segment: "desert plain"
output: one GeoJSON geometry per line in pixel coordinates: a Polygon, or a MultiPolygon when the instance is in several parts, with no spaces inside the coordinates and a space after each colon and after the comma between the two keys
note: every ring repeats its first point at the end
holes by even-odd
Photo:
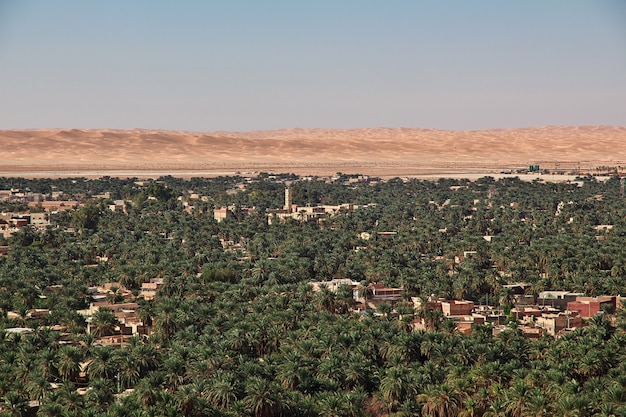
{"type": "Polygon", "coordinates": [[[311,129],[302,128],[240,132],[200,132],[135,129],[41,129],[0,131],[0,176],[51,177],[74,176],[99,177],[104,175],[124,177],[152,177],[167,175],[186,177],[243,174],[259,172],[281,173],[290,172],[302,175],[329,175],[337,172],[356,173],[385,177],[397,176],[436,177],[480,176],[526,168],[530,165],[561,172],[592,172],[602,166],[626,166],[626,126],[547,126],[530,128],[461,131],[409,128],[311,129]]]}

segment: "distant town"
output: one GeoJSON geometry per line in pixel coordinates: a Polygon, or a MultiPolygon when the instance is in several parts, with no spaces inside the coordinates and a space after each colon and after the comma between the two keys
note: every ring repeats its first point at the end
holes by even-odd
{"type": "MultiPolygon", "coordinates": [[[[428,402],[422,391],[443,381],[406,386],[404,393],[386,390],[392,372],[415,372],[436,361],[447,367],[453,366],[427,347],[479,343],[504,349],[503,343],[531,343],[527,348],[537,350],[535,362],[519,361],[518,352],[501,359],[524,369],[540,361],[551,368],[551,352],[603,330],[600,348],[626,335],[626,255],[622,250],[626,233],[623,182],[619,174],[600,179],[589,175],[562,182],[522,181],[517,178],[427,181],[408,178],[387,179],[338,173],[329,177],[301,177],[293,174],[184,179],[165,177],[154,179],[0,179],[0,334],[4,345],[38,343],[53,357],[37,391],[12,390],[27,401],[24,410],[33,415],[51,406],[63,390],[77,392],[84,407],[103,407],[126,401],[139,406],[148,379],[160,375],[175,375],[179,368],[168,368],[180,349],[195,350],[201,338],[227,369],[236,369],[232,380],[248,389],[228,388],[232,401],[222,402],[208,392],[194,391],[198,409],[226,412],[238,401],[251,401],[252,375],[239,366],[270,363],[264,381],[276,381],[276,392],[307,394],[304,383],[310,377],[317,396],[363,388],[358,407],[369,415],[385,415],[414,400],[422,411],[428,402]],[[348,385],[323,371],[338,343],[347,345],[345,353],[364,348],[359,359],[382,372],[373,380],[364,379],[369,371],[361,370],[348,385]],[[312,362],[295,381],[280,379],[292,349],[310,349],[319,353],[298,353],[312,362]],[[157,359],[143,366],[138,353],[147,349],[157,359]],[[402,353],[406,337],[415,338],[413,351],[402,353]],[[101,361],[104,353],[112,358],[108,372],[101,361]],[[239,354],[242,365],[228,362],[239,354]]],[[[159,391],[175,395],[193,382],[183,374],[178,382],[156,382],[159,391]]],[[[464,373],[480,366],[482,359],[469,352],[464,373]]],[[[303,407],[304,396],[293,403],[277,402],[283,412],[289,407],[303,407]]],[[[190,357],[188,367],[204,367],[206,359],[190,357]]],[[[518,380],[512,369],[504,374],[503,385],[518,380]]],[[[614,366],[607,364],[593,372],[599,379],[614,366]]],[[[482,409],[485,414],[498,397],[494,393],[482,409]]],[[[21,382],[13,376],[6,383],[16,388],[21,382]]],[[[573,378],[585,381],[588,376],[572,372],[573,378]]],[[[7,369],[22,366],[2,360],[7,369]]],[[[22,378],[40,378],[32,370],[22,378]]],[[[258,415],[249,407],[246,415],[258,415]]]]}

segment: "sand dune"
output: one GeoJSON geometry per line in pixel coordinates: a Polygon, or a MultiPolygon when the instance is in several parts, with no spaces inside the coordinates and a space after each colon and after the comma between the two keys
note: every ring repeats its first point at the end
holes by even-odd
{"type": "Polygon", "coordinates": [[[409,128],[375,128],[335,130],[298,128],[267,131],[235,132],[196,132],[151,130],[89,129],[5,130],[0,132],[0,173],[43,171],[51,172],[69,170],[79,172],[95,170],[105,173],[112,170],[197,170],[223,169],[285,171],[305,173],[323,170],[330,172],[343,171],[401,174],[407,170],[494,169],[501,169],[538,163],[564,167],[569,164],[590,167],[606,164],[617,165],[626,160],[626,127],[604,126],[548,126],[534,128],[455,131],[409,128]]]}

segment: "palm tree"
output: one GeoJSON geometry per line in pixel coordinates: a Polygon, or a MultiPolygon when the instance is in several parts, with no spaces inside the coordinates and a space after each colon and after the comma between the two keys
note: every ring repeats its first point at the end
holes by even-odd
{"type": "Polygon", "coordinates": [[[67,346],[59,349],[59,361],[57,366],[59,375],[64,381],[75,381],[79,376],[81,369],[80,363],[81,359],[79,350],[75,347],[71,346],[67,346]]]}
{"type": "Polygon", "coordinates": [[[98,336],[102,336],[109,335],[113,334],[115,327],[119,324],[117,319],[115,315],[111,309],[106,307],[101,307],[93,316],[89,328],[90,328],[90,332],[98,336]]]}
{"type": "Polygon", "coordinates": [[[475,417],[479,415],[480,411],[480,405],[478,401],[471,397],[466,399],[463,405],[463,409],[459,411],[458,416],[461,417],[475,417]]]}
{"type": "Polygon", "coordinates": [[[174,334],[177,329],[176,315],[178,310],[178,303],[172,298],[165,300],[159,304],[154,321],[154,334],[165,341],[169,341],[170,337],[174,334]]]}
{"type": "Polygon", "coordinates": [[[617,416],[624,415],[624,408],[619,408],[614,405],[610,403],[603,403],[599,405],[599,412],[593,415],[599,417],[613,417],[617,416]]]}
{"type": "Polygon", "coordinates": [[[186,363],[182,358],[175,356],[171,356],[163,362],[163,369],[165,372],[164,382],[168,387],[170,391],[176,391],[178,387],[184,384],[186,372],[187,372],[186,363]]]}
{"type": "Polygon", "coordinates": [[[86,400],[89,405],[100,412],[106,411],[114,401],[114,392],[109,381],[102,379],[95,379],[89,382],[89,389],[86,396],[86,400]]]}
{"type": "Polygon", "coordinates": [[[246,394],[243,399],[243,403],[247,410],[256,417],[271,417],[279,414],[282,408],[282,403],[279,388],[269,381],[265,379],[257,377],[250,377],[246,382],[246,394]]]}
{"type": "Polygon", "coordinates": [[[514,295],[512,289],[508,287],[503,287],[501,290],[499,297],[499,302],[502,307],[506,309],[508,309],[512,306],[514,299],[514,295]]]}
{"type": "Polygon", "coordinates": [[[285,357],[285,361],[278,366],[277,374],[277,378],[280,382],[283,388],[291,391],[296,390],[302,378],[302,371],[303,371],[299,356],[290,352],[285,357]]]}
{"type": "Polygon", "coordinates": [[[106,301],[111,304],[115,304],[120,303],[124,300],[124,298],[122,294],[117,287],[113,287],[110,292],[107,293],[106,297],[106,301]]]}
{"type": "Polygon", "coordinates": [[[94,344],[97,339],[97,336],[91,333],[85,333],[79,336],[81,347],[81,352],[83,355],[87,355],[89,351],[93,348],[94,344]]]}
{"type": "Polygon", "coordinates": [[[230,373],[224,372],[220,370],[216,372],[209,385],[204,389],[204,396],[212,406],[224,409],[228,409],[238,398],[238,392],[235,382],[235,376],[230,373]]]}
{"type": "Polygon", "coordinates": [[[139,381],[135,388],[134,394],[138,400],[144,407],[149,408],[154,406],[161,400],[162,394],[162,377],[158,374],[152,373],[139,381]]]}
{"type": "Polygon", "coordinates": [[[440,385],[429,385],[422,394],[418,395],[418,402],[423,403],[422,410],[422,415],[430,417],[443,417],[456,415],[459,411],[461,402],[459,393],[447,384],[442,384],[440,385]]]}
{"type": "Polygon", "coordinates": [[[40,406],[37,415],[40,415],[44,417],[62,417],[65,415],[62,405],[55,401],[44,401],[40,406]]]}
{"type": "Polygon", "coordinates": [[[423,312],[423,317],[424,325],[427,331],[432,330],[437,330],[440,328],[443,321],[443,314],[440,310],[428,309],[423,312]]]}
{"type": "Polygon", "coordinates": [[[500,398],[495,398],[483,415],[483,417],[508,417],[508,415],[504,401],[500,398]]]}
{"type": "Polygon", "coordinates": [[[84,408],[84,397],[78,393],[75,386],[71,383],[65,382],[60,389],[60,395],[59,402],[63,404],[65,414],[74,413],[84,408]]]}
{"type": "Polygon", "coordinates": [[[199,394],[193,385],[185,385],[180,387],[175,393],[176,403],[182,414],[187,417],[193,415],[198,409],[200,404],[199,401],[199,394]]]}
{"type": "Polygon", "coordinates": [[[382,314],[383,314],[385,318],[388,318],[389,313],[391,313],[393,309],[391,305],[386,303],[382,303],[377,306],[377,310],[382,314]]]}
{"type": "Polygon", "coordinates": [[[7,415],[17,417],[26,416],[28,411],[28,401],[26,397],[19,393],[14,391],[9,391],[4,397],[3,403],[3,408],[7,410],[7,415]]]}
{"type": "Polygon", "coordinates": [[[344,416],[349,417],[360,417],[364,415],[365,401],[367,397],[367,393],[362,387],[358,387],[352,391],[350,391],[344,394],[344,416]]]}
{"type": "Polygon", "coordinates": [[[369,388],[370,382],[370,375],[372,368],[372,362],[364,355],[358,353],[351,356],[345,368],[345,377],[342,385],[346,389],[354,389],[358,387],[364,387],[369,388]]]}
{"type": "Polygon", "coordinates": [[[258,260],[255,264],[252,270],[252,277],[258,285],[262,285],[263,282],[266,281],[269,275],[269,265],[268,261],[262,260],[258,260]]]}
{"type": "Polygon", "coordinates": [[[317,377],[330,385],[340,385],[344,380],[342,363],[343,357],[334,352],[328,351],[328,355],[320,361],[317,371],[317,377]]]}
{"type": "Polygon", "coordinates": [[[348,285],[342,285],[337,288],[336,297],[336,301],[339,313],[345,313],[352,309],[355,306],[356,302],[354,299],[352,287],[348,285]]]}
{"type": "Polygon", "coordinates": [[[40,353],[38,359],[39,363],[39,367],[44,378],[47,379],[57,376],[58,373],[56,368],[57,360],[57,352],[51,348],[47,347],[40,353]]]}
{"type": "Polygon", "coordinates": [[[364,300],[364,307],[366,311],[368,308],[368,298],[372,296],[373,294],[373,289],[364,281],[362,282],[361,282],[358,288],[358,296],[364,300]]]}
{"type": "Polygon", "coordinates": [[[526,407],[531,390],[526,381],[520,380],[515,383],[512,388],[505,392],[505,398],[506,408],[512,417],[521,417],[526,415],[526,407]]]}
{"type": "Polygon", "coordinates": [[[329,289],[328,287],[323,285],[320,289],[315,295],[315,300],[317,305],[325,310],[330,313],[335,313],[336,307],[336,294],[329,289]]]}
{"type": "Polygon", "coordinates": [[[97,347],[91,351],[92,359],[87,366],[87,376],[91,379],[96,379],[100,378],[107,379],[111,379],[115,376],[117,371],[115,361],[115,355],[113,349],[109,346],[104,346],[102,347],[97,347]]]}
{"type": "Polygon", "coordinates": [[[589,319],[589,323],[592,328],[600,333],[605,340],[609,338],[613,334],[614,330],[609,319],[608,315],[603,312],[595,315],[589,319]]]}
{"type": "Polygon", "coordinates": [[[614,385],[604,392],[604,400],[613,405],[618,406],[622,406],[626,405],[626,387],[619,385],[614,385]]]}
{"type": "Polygon", "coordinates": [[[388,404],[388,410],[394,410],[399,402],[401,402],[409,395],[410,385],[409,371],[403,367],[393,367],[386,370],[385,375],[380,382],[379,391],[383,400],[388,404]]]}
{"type": "Polygon", "coordinates": [[[605,362],[601,355],[601,353],[596,350],[592,350],[580,359],[578,367],[578,371],[583,377],[588,378],[601,374],[606,363],[605,362]]]}
{"type": "Polygon", "coordinates": [[[322,415],[329,417],[342,417],[346,415],[344,401],[344,396],[342,392],[337,392],[323,391],[317,395],[317,402],[321,411],[322,415]]]}
{"type": "Polygon", "coordinates": [[[134,357],[123,352],[115,356],[119,356],[117,357],[116,361],[119,367],[118,372],[119,380],[123,388],[132,388],[138,381],[140,377],[139,368],[135,357],[134,357]]]}
{"type": "Polygon", "coordinates": [[[152,344],[146,344],[140,343],[133,348],[131,354],[135,360],[140,374],[142,376],[149,372],[154,370],[158,367],[159,361],[159,353],[152,344]]]}
{"type": "Polygon", "coordinates": [[[589,406],[589,400],[583,396],[579,395],[565,395],[560,397],[559,397],[554,406],[555,413],[553,415],[561,417],[576,416],[583,416],[588,415],[587,410],[589,406]]]}
{"type": "Polygon", "coordinates": [[[151,327],[153,323],[153,309],[151,304],[144,300],[143,302],[141,298],[139,300],[139,306],[136,311],[137,315],[142,322],[144,326],[151,327]]]}
{"type": "Polygon", "coordinates": [[[28,395],[31,400],[41,401],[47,394],[50,390],[51,386],[47,379],[41,375],[36,375],[30,377],[24,388],[28,395]]]}

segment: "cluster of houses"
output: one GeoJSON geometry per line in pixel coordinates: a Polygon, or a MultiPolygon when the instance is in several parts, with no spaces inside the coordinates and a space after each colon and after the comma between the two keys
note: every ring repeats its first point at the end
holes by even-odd
{"type": "MultiPolygon", "coordinates": [[[[85,205],[86,195],[77,195],[69,196],[61,191],[54,191],[50,193],[35,193],[18,189],[11,189],[9,190],[0,190],[0,201],[22,203],[28,206],[29,210],[25,212],[0,212],[0,236],[7,238],[17,231],[22,227],[30,227],[36,230],[41,230],[52,224],[52,220],[55,214],[61,212],[78,208],[85,205]]],[[[128,200],[114,200],[107,207],[112,211],[119,211],[126,212],[127,208],[128,200]]],[[[111,200],[111,192],[105,192],[91,197],[111,200]]]]}
{"type": "Polygon", "coordinates": [[[17,231],[22,227],[29,226],[36,228],[36,229],[43,228],[51,224],[50,221],[49,213],[35,212],[37,213],[5,212],[0,212],[0,236],[7,238],[17,231]]]}
{"type": "MultiPolygon", "coordinates": [[[[509,314],[505,314],[504,309],[500,306],[477,305],[471,300],[450,300],[433,296],[424,301],[419,297],[411,297],[414,310],[423,312],[434,311],[441,317],[453,320],[457,332],[470,335],[475,325],[491,324],[493,334],[496,335],[510,327],[506,324],[513,318],[524,336],[530,338],[538,338],[545,334],[557,337],[585,325],[585,320],[604,312],[613,313],[620,304],[622,297],[608,296],[588,297],[583,294],[564,291],[545,291],[540,293],[536,300],[533,296],[525,294],[525,289],[529,285],[524,283],[506,285],[513,292],[514,302],[509,314]]],[[[320,291],[323,286],[334,292],[342,286],[349,286],[352,290],[357,309],[370,308],[375,309],[382,303],[393,306],[403,300],[403,288],[391,288],[379,283],[371,283],[366,287],[368,291],[364,291],[360,283],[347,279],[334,279],[330,281],[311,282],[314,291],[320,291]]],[[[417,314],[413,324],[413,330],[429,330],[427,314],[417,314]]]]}
{"type": "MultiPolygon", "coordinates": [[[[334,205],[298,206],[293,204],[291,187],[287,186],[285,189],[285,202],[282,209],[272,209],[266,211],[267,220],[269,224],[284,221],[287,219],[293,219],[304,222],[314,221],[343,212],[351,212],[361,207],[350,203],[334,205]]],[[[243,207],[237,208],[234,206],[223,207],[215,208],[213,212],[215,220],[219,222],[227,218],[232,218],[238,215],[246,216],[257,211],[253,208],[243,207]]]]}
{"type": "Polygon", "coordinates": [[[18,202],[27,204],[29,207],[38,208],[51,212],[52,211],[65,211],[77,207],[84,198],[85,196],[80,195],[70,196],[66,195],[63,191],[54,191],[50,193],[35,193],[18,189],[10,189],[8,190],[0,190],[0,201],[18,202]]]}
{"type": "MultiPolygon", "coordinates": [[[[93,317],[101,308],[107,308],[113,312],[117,320],[118,324],[107,333],[102,335],[96,342],[101,344],[120,345],[124,343],[129,337],[140,337],[149,336],[151,329],[151,323],[145,323],[137,314],[137,309],[139,305],[134,299],[132,292],[128,290],[118,283],[108,283],[101,286],[88,287],[88,293],[92,301],[89,308],[85,310],[80,310],[79,314],[85,316],[87,324],[87,333],[93,333],[93,317]],[[116,303],[115,297],[123,301],[116,303]]],[[[159,278],[153,278],[149,282],[143,283],[138,296],[147,300],[152,300],[163,285],[163,280],[159,278]]]]}
{"type": "Polygon", "coordinates": [[[391,288],[379,283],[371,283],[366,287],[367,291],[364,291],[361,283],[346,278],[341,279],[334,279],[330,281],[317,281],[309,283],[315,292],[319,291],[324,287],[328,288],[330,291],[335,292],[342,286],[349,286],[352,290],[353,298],[356,303],[356,308],[361,309],[374,308],[383,303],[393,305],[402,300],[403,292],[403,288],[391,288]]]}
{"type": "MultiPolygon", "coordinates": [[[[455,325],[455,330],[464,334],[470,334],[476,325],[491,324],[493,336],[510,328],[508,324],[514,318],[524,337],[539,338],[545,334],[558,337],[577,328],[583,327],[586,319],[603,312],[613,313],[620,304],[621,297],[609,296],[587,297],[582,294],[563,291],[544,291],[535,299],[523,292],[528,284],[520,283],[507,285],[513,294],[515,302],[507,315],[502,307],[475,304],[468,300],[450,300],[433,296],[425,300],[413,296],[411,300],[414,310],[423,314],[416,314],[412,324],[413,330],[429,330],[428,312],[432,310],[439,319],[450,319],[455,325]]],[[[95,343],[114,346],[122,346],[132,337],[148,337],[151,332],[151,323],[145,323],[137,314],[138,304],[134,295],[119,283],[108,283],[101,286],[88,287],[87,293],[91,302],[89,308],[77,312],[85,317],[87,324],[87,333],[96,333],[94,327],[94,317],[100,309],[107,308],[113,313],[117,323],[102,335],[100,331],[95,343]]],[[[335,293],[343,286],[350,287],[357,310],[376,310],[383,303],[393,307],[404,299],[404,289],[388,287],[380,283],[371,283],[366,286],[350,279],[334,279],[330,281],[318,281],[310,283],[314,291],[319,291],[324,287],[335,293]]],[[[138,297],[148,300],[152,300],[163,286],[163,280],[156,278],[142,284],[138,297]]],[[[24,312],[8,312],[7,317],[17,321],[29,319],[42,319],[51,312],[46,309],[34,309],[24,312]]],[[[33,331],[25,327],[15,327],[5,331],[17,333],[33,331]]],[[[58,330],[64,330],[59,326],[52,326],[58,330]]]]}
{"type": "MultiPolygon", "coordinates": [[[[26,213],[0,213],[0,234],[5,237],[9,236],[23,226],[41,227],[48,226],[53,215],[61,211],[78,208],[85,204],[85,195],[72,196],[72,201],[61,190],[46,194],[28,192],[17,189],[9,190],[0,190],[0,201],[8,201],[25,203],[33,209],[26,213]]],[[[292,201],[292,189],[287,185],[285,189],[285,203],[283,208],[267,210],[266,215],[269,224],[284,221],[289,218],[305,222],[314,221],[343,212],[353,211],[361,207],[350,203],[335,205],[296,206],[292,201]]],[[[236,218],[245,217],[256,212],[256,208],[231,206],[213,208],[213,217],[218,223],[228,218],[236,218]]],[[[188,198],[179,197],[185,210],[190,213],[194,211],[193,201],[209,202],[209,197],[190,191],[188,198]]],[[[363,183],[368,184],[376,184],[380,179],[375,177],[359,176],[346,179],[347,184],[363,183]]],[[[130,202],[126,200],[115,200],[107,207],[112,211],[120,211],[125,213],[130,202]]],[[[249,177],[227,193],[232,194],[246,190],[246,183],[259,179],[255,177],[249,177]]],[[[93,197],[111,200],[111,193],[107,192],[93,197]]],[[[325,178],[328,183],[338,181],[341,176],[325,178]]],[[[154,181],[136,181],[135,185],[144,186],[154,181]]],[[[318,177],[306,177],[301,180],[318,180],[318,177]]],[[[163,183],[161,180],[154,183],[163,183]]]]}
{"type": "Polygon", "coordinates": [[[31,209],[26,212],[0,212],[0,236],[7,238],[17,231],[22,227],[28,226],[37,229],[42,229],[51,224],[51,217],[55,214],[59,212],[79,207],[82,203],[75,200],[68,200],[62,191],[45,194],[28,192],[17,189],[11,189],[9,190],[0,190],[0,201],[22,203],[27,205],[31,209]]]}
{"type": "MultiPolygon", "coordinates": [[[[619,304],[619,297],[610,296],[587,297],[582,294],[563,291],[546,291],[539,293],[537,299],[520,291],[515,296],[516,302],[509,315],[505,315],[502,308],[487,306],[476,306],[470,301],[441,301],[443,315],[457,322],[457,329],[464,333],[469,334],[474,325],[492,323],[494,336],[509,327],[504,324],[513,317],[525,337],[532,338],[538,338],[545,334],[557,337],[584,325],[584,319],[588,319],[599,313],[606,312],[613,313],[619,304]],[[447,313],[446,303],[451,303],[464,308],[456,309],[455,313],[447,313]]],[[[527,284],[509,284],[509,288],[520,289],[527,284]]]]}
{"type": "MultiPolygon", "coordinates": [[[[104,308],[108,309],[114,314],[116,321],[115,325],[101,334],[97,332],[98,336],[94,343],[116,347],[122,346],[132,337],[148,337],[151,332],[151,323],[145,323],[137,314],[138,304],[131,291],[127,289],[119,283],[113,282],[98,286],[92,286],[87,289],[87,295],[90,300],[89,308],[76,311],[84,317],[87,324],[87,333],[95,335],[94,322],[94,316],[99,310],[104,308]]],[[[24,312],[7,311],[7,318],[20,322],[26,322],[27,319],[42,320],[50,313],[50,309],[31,309],[24,312]]],[[[143,284],[137,297],[152,300],[163,285],[163,279],[155,278],[143,284]]],[[[12,327],[4,330],[9,333],[26,333],[34,330],[28,327],[12,327]]],[[[67,330],[63,326],[55,325],[50,328],[63,332],[67,330]]],[[[48,287],[46,291],[54,291],[59,288],[48,287]]]]}

